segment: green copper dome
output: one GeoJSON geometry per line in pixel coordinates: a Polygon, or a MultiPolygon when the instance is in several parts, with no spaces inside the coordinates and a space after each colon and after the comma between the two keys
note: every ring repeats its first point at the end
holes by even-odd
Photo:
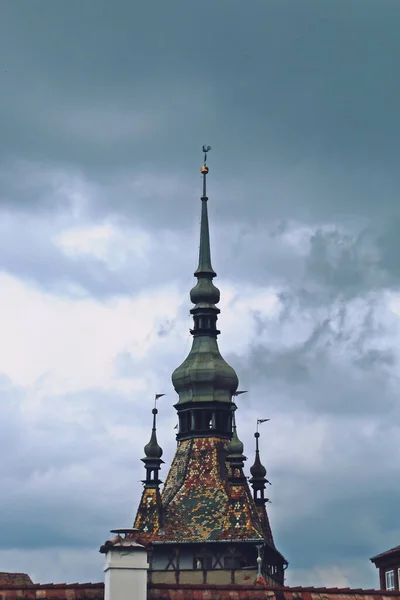
{"type": "Polygon", "coordinates": [[[195,337],[190,353],[183,363],[173,372],[172,381],[175,389],[179,396],[179,403],[203,401],[204,402],[210,401],[231,402],[232,397],[238,386],[238,378],[234,369],[225,361],[221,355],[215,338],[204,335],[195,337]]]}
{"type": "Polygon", "coordinates": [[[244,450],[244,446],[240,439],[238,437],[236,429],[235,425],[233,433],[232,438],[227,447],[228,455],[228,459],[234,457],[242,457],[244,450]]]}

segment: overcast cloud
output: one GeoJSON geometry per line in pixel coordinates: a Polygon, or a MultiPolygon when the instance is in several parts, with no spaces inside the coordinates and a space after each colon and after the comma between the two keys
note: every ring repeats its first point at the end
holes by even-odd
{"type": "Polygon", "coordinates": [[[0,570],[26,571],[36,581],[101,581],[103,560],[97,549],[113,527],[131,526],[141,491],[143,447],[150,434],[153,393],[168,393],[160,402],[159,440],[165,451],[164,478],[175,448],[175,395],[169,378],[189,350],[189,297],[198,244],[201,145],[211,143],[209,187],[213,261],[221,290],[220,347],[249,393],[241,399],[237,425],[251,462],[256,417],[271,418],[262,428],[262,455],[271,481],[269,510],[277,545],[289,561],[289,584],[378,586],[378,576],[368,558],[400,542],[399,507],[400,445],[400,206],[399,202],[400,86],[398,76],[400,6],[398,0],[226,0],[135,2],[128,0],[74,2],[3,0],[0,4],[0,385],[0,570]]]}

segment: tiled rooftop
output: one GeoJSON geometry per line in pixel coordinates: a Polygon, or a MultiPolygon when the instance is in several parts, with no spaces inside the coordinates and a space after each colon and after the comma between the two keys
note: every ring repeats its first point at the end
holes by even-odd
{"type": "Polygon", "coordinates": [[[74,583],[68,584],[64,583],[56,584],[30,584],[24,585],[0,584],[0,598],[3,600],[14,600],[22,598],[26,600],[46,599],[51,600],[104,600],[104,583],[74,583]]]}
{"type": "Polygon", "coordinates": [[[227,440],[215,437],[182,440],[179,444],[163,489],[162,498],[164,521],[162,529],[155,533],[152,523],[148,522],[149,518],[158,514],[154,507],[149,506],[155,499],[155,494],[144,494],[134,526],[147,533],[139,539],[144,543],[151,541],[165,542],[169,541],[198,542],[225,540],[255,540],[264,538],[266,530],[269,534],[269,544],[274,547],[271,531],[261,520],[247,482],[243,485],[230,485],[226,461],[227,449],[227,440]]]}

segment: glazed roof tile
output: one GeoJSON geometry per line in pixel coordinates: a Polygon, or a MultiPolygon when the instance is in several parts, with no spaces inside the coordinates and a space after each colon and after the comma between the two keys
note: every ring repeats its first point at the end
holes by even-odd
{"type": "Polygon", "coordinates": [[[164,518],[163,528],[154,539],[160,541],[184,541],[199,542],[236,539],[255,540],[263,538],[263,528],[247,483],[243,485],[231,485],[229,481],[226,459],[227,451],[227,440],[215,437],[205,437],[186,440],[179,443],[162,495],[164,518]]]}

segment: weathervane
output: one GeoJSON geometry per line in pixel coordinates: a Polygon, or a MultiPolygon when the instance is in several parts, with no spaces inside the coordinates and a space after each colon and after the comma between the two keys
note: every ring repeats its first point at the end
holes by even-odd
{"type": "Polygon", "coordinates": [[[160,394],[155,394],[154,409],[156,409],[157,405],[157,400],[165,395],[164,393],[160,394]]]}
{"type": "Polygon", "coordinates": [[[206,175],[208,174],[209,170],[209,169],[206,164],[207,158],[207,153],[211,150],[211,146],[202,145],[202,149],[204,154],[204,159],[203,164],[201,167],[201,172],[203,176],[203,190],[202,199],[207,200],[206,187],[206,175]]]}
{"type": "Polygon", "coordinates": [[[259,424],[269,421],[271,419],[257,419],[257,423],[256,432],[258,433],[259,424]]]}
{"type": "Polygon", "coordinates": [[[208,152],[211,150],[211,146],[207,145],[208,146],[204,145],[203,144],[202,148],[204,155],[204,166],[206,166],[207,156],[208,152]]]}

